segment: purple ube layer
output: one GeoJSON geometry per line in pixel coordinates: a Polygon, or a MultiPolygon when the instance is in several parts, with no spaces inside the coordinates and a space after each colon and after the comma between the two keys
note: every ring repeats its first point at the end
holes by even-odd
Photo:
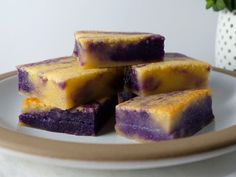
{"type": "Polygon", "coordinates": [[[83,106],[78,107],[81,109],[75,109],[77,108],[67,110],[63,110],[55,108],[47,112],[38,112],[24,113],[19,116],[19,121],[31,127],[47,130],[48,131],[65,133],[77,135],[84,135],[88,136],[91,135],[95,136],[100,129],[101,129],[104,124],[114,113],[115,109],[115,105],[117,102],[115,98],[111,98],[113,99],[108,99],[102,103],[97,102],[83,106]]]}
{"type": "MultiPolygon", "coordinates": [[[[135,91],[139,91],[141,89],[138,82],[137,78],[137,74],[135,69],[132,69],[132,67],[125,69],[124,82],[126,88],[127,86],[127,88],[135,91]]],[[[186,57],[188,56],[178,53],[165,53],[165,58],[172,59],[178,58],[181,57],[186,57]]],[[[152,81],[154,80],[150,80],[150,82],[149,80],[145,86],[144,84],[144,88],[150,88],[154,87],[159,84],[158,83],[156,84],[152,81]],[[150,84],[155,84],[153,85],[150,84]]],[[[136,67],[142,67],[146,65],[147,64],[138,64],[140,65],[136,65],[136,67]]]]}
{"type": "MultiPolygon", "coordinates": [[[[112,32],[105,32],[105,34],[114,34],[112,35],[127,34],[133,35],[140,34],[148,34],[146,35],[148,36],[141,40],[137,43],[130,44],[126,46],[123,45],[123,42],[118,42],[114,45],[111,46],[111,45],[104,42],[93,42],[89,43],[89,48],[85,51],[82,47],[79,41],[75,41],[75,47],[73,53],[74,55],[79,57],[81,63],[83,64],[84,59],[83,56],[83,52],[87,52],[91,53],[101,60],[108,60],[120,62],[126,62],[139,61],[143,63],[147,62],[158,61],[162,60],[164,56],[165,52],[164,51],[164,43],[165,39],[163,36],[149,33],[126,33],[116,32],[118,33],[112,32]]],[[[89,37],[82,37],[85,38],[91,38],[91,36],[89,37]]]]}
{"type": "Polygon", "coordinates": [[[121,110],[117,110],[116,115],[116,129],[122,134],[128,137],[136,137],[143,140],[149,140],[154,141],[167,140],[184,137],[190,136],[194,134],[211,122],[214,118],[211,107],[212,103],[211,97],[206,97],[195,104],[190,106],[186,111],[182,113],[181,119],[175,127],[172,132],[168,134],[159,127],[156,124],[147,112],[143,111],[135,111],[121,110]],[[122,116],[125,115],[125,118],[122,116]]]}
{"type": "Polygon", "coordinates": [[[18,87],[19,91],[24,91],[29,93],[34,90],[34,86],[33,85],[29,79],[28,76],[28,72],[24,71],[25,70],[18,69],[18,87]]]}

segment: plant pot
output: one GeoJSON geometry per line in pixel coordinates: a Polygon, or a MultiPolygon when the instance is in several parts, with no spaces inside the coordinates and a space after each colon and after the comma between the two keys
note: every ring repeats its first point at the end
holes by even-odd
{"type": "Polygon", "coordinates": [[[232,12],[231,12],[227,10],[224,10],[219,12],[218,22],[216,36],[215,55],[216,60],[215,62],[216,66],[222,68],[227,69],[232,71],[236,71],[236,10],[232,12]]]}

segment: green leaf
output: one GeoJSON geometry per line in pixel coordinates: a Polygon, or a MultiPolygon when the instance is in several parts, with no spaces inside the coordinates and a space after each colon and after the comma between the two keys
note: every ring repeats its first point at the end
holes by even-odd
{"type": "Polygon", "coordinates": [[[232,10],[236,10],[236,0],[232,0],[232,10]]]}
{"type": "Polygon", "coordinates": [[[218,10],[222,10],[226,7],[225,6],[224,0],[217,0],[216,2],[216,6],[218,10]]]}
{"type": "Polygon", "coordinates": [[[213,0],[206,0],[206,9],[208,9],[212,7],[213,7],[213,6],[215,3],[215,1],[213,0]]]}
{"type": "Polygon", "coordinates": [[[224,0],[225,6],[226,6],[228,10],[232,11],[233,9],[233,0],[224,0]]]}
{"type": "Polygon", "coordinates": [[[236,10],[236,0],[206,0],[206,9],[210,9],[211,8],[215,11],[219,11],[224,9],[226,8],[230,11],[236,10]]]}
{"type": "Polygon", "coordinates": [[[219,11],[219,10],[216,5],[215,3],[212,8],[213,8],[214,11],[219,11]]]}

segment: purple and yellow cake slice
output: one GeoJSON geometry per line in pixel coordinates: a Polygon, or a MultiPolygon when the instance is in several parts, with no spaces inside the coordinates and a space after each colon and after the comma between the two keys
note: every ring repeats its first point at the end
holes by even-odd
{"type": "Polygon", "coordinates": [[[130,65],[150,62],[161,61],[164,56],[164,37],[158,34],[146,33],[109,32],[90,31],[80,31],[75,33],[75,39],[76,39],[74,52],[73,52],[76,57],[77,55],[82,66],[86,68],[109,67],[125,66],[130,65]]]}
{"type": "Polygon", "coordinates": [[[198,90],[194,90],[178,91],[164,94],[160,94],[144,97],[136,97],[128,101],[122,103],[116,106],[116,123],[115,128],[118,134],[123,136],[141,141],[154,141],[167,140],[184,137],[190,136],[194,134],[200,130],[214,119],[214,116],[212,110],[212,105],[211,92],[207,89],[200,89],[198,90]]]}
{"type": "Polygon", "coordinates": [[[106,121],[114,114],[115,110],[116,99],[112,98],[104,98],[89,104],[66,110],[64,110],[50,106],[45,105],[43,102],[36,98],[28,98],[24,100],[22,108],[22,113],[19,117],[19,125],[24,126],[41,129],[49,131],[56,132],[67,133],[77,135],[96,135],[98,131],[102,128],[106,121]]]}
{"type": "Polygon", "coordinates": [[[175,91],[179,91],[188,89],[192,89],[207,88],[208,86],[208,78],[211,68],[211,67],[208,63],[190,58],[181,54],[175,53],[167,53],[163,62],[158,62],[146,64],[141,64],[128,67],[125,73],[125,87],[132,91],[134,93],[141,96],[145,96],[154,94],[165,93],[175,91]]]}
{"type": "Polygon", "coordinates": [[[62,109],[69,109],[79,105],[85,104],[91,101],[97,100],[97,99],[115,94],[118,89],[122,87],[123,75],[123,68],[109,68],[87,69],[82,69],[76,58],[72,57],[63,57],[65,58],[53,59],[31,64],[22,65],[17,67],[18,70],[19,88],[20,93],[29,97],[37,97],[46,104],[62,109]]]}

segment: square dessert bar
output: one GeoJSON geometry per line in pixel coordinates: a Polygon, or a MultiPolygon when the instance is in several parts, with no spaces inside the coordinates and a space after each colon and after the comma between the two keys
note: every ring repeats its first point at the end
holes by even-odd
{"type": "Polygon", "coordinates": [[[135,139],[141,141],[154,141],[167,140],[189,136],[193,135],[205,126],[211,122],[214,118],[212,111],[212,105],[211,92],[207,89],[201,89],[199,90],[194,90],[178,91],[164,94],[160,94],[144,97],[136,97],[128,101],[122,103],[116,106],[116,123],[115,128],[118,134],[126,137],[135,139]]]}
{"type": "Polygon", "coordinates": [[[165,57],[163,62],[158,62],[146,64],[141,64],[128,67],[125,73],[125,87],[132,91],[134,93],[141,96],[145,96],[154,94],[191,89],[195,89],[204,88],[208,87],[208,78],[211,68],[210,64],[197,60],[193,59],[181,54],[175,53],[167,53],[165,57]]]}
{"type": "Polygon", "coordinates": [[[19,89],[20,93],[27,96],[32,97],[37,97],[46,104],[62,109],[69,109],[79,105],[85,104],[103,97],[108,96],[115,94],[118,89],[123,86],[123,68],[111,68],[89,69],[83,69],[78,62],[75,57],[63,57],[65,58],[53,59],[31,64],[22,65],[17,67],[18,71],[19,89]]]}
{"type": "Polygon", "coordinates": [[[128,65],[143,63],[158,61],[162,60],[164,56],[164,42],[165,38],[161,35],[148,33],[132,33],[110,32],[88,31],[80,31],[75,33],[75,37],[76,41],[75,44],[74,55],[78,57],[80,62],[82,66],[86,68],[109,67],[125,66],[128,65]]]}
{"type": "Polygon", "coordinates": [[[66,110],[64,110],[45,105],[43,102],[36,98],[28,98],[24,100],[22,108],[22,113],[19,117],[19,125],[42,129],[49,131],[56,132],[67,133],[77,135],[96,135],[97,133],[102,127],[106,121],[114,114],[115,110],[116,98],[104,98],[89,104],[66,110]]]}

